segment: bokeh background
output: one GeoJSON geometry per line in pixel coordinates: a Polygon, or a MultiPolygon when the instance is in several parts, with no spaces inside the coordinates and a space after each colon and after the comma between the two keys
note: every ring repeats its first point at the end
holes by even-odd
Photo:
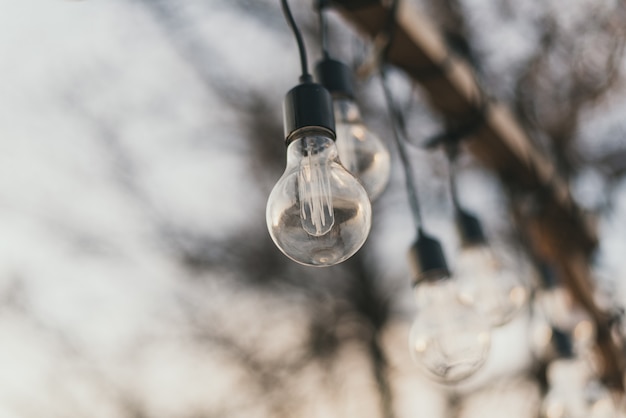
{"type": "MultiPolygon", "coordinates": [[[[0,16],[0,380],[0,417],[181,417],[303,417],[536,417],[540,390],[533,378],[532,321],[527,309],[509,326],[493,332],[493,352],[484,370],[464,385],[449,389],[429,382],[411,362],[406,339],[414,312],[406,253],[414,236],[380,83],[375,75],[359,79],[358,98],[370,127],[391,147],[394,169],[388,189],[374,205],[374,225],[366,246],[349,262],[327,269],[309,269],[290,262],[273,246],[265,226],[265,199],[284,168],[281,104],[285,92],[298,82],[297,48],[275,0],[155,0],[3,1],[0,16]]],[[[474,63],[479,79],[491,96],[510,105],[545,153],[555,160],[581,207],[598,218],[600,245],[594,266],[598,287],[614,307],[623,305],[626,240],[626,94],[623,46],[626,15],[621,1],[573,0],[410,0],[443,31],[458,54],[474,63]]],[[[462,156],[459,182],[462,201],[484,218],[488,232],[498,247],[523,260],[526,254],[508,210],[509,197],[501,184],[468,155],[462,156]]],[[[428,226],[442,238],[452,265],[458,249],[447,182],[448,168],[444,154],[411,148],[428,226]]],[[[441,129],[439,118],[429,110],[418,89],[400,73],[393,72],[392,86],[405,112],[416,145],[441,129]]],[[[337,14],[330,14],[331,50],[357,69],[373,50],[337,14]]],[[[311,0],[291,0],[296,18],[306,35],[311,62],[319,57],[316,18],[311,0]]],[[[519,267],[529,284],[535,282],[532,263],[519,267]]]]}

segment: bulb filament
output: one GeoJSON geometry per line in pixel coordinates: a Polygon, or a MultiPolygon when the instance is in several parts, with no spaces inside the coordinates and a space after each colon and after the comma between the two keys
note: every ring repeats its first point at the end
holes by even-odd
{"type": "Polygon", "coordinates": [[[324,235],[330,231],[334,224],[334,213],[332,203],[332,195],[330,179],[330,165],[323,151],[318,149],[314,139],[304,138],[303,157],[301,161],[298,176],[298,189],[300,200],[300,210],[302,226],[307,233],[314,236],[320,236],[324,235]]]}

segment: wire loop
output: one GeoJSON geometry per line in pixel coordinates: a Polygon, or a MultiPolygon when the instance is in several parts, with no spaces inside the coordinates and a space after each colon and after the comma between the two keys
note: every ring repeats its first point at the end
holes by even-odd
{"type": "Polygon", "coordinates": [[[300,82],[311,82],[312,78],[308,70],[308,65],[306,49],[301,33],[296,23],[288,4],[287,0],[281,0],[281,2],[283,13],[288,24],[292,30],[298,46],[300,56],[301,66],[301,71],[300,82]]]}
{"type": "Polygon", "coordinates": [[[405,176],[405,185],[410,208],[414,223],[419,235],[423,235],[423,223],[414,171],[404,142],[408,142],[408,136],[406,124],[403,113],[395,102],[389,85],[386,59],[393,36],[395,17],[399,0],[394,0],[390,8],[388,21],[386,27],[386,43],[381,50],[380,55],[379,69],[381,82],[391,119],[391,123],[395,142],[402,165],[405,176]]]}

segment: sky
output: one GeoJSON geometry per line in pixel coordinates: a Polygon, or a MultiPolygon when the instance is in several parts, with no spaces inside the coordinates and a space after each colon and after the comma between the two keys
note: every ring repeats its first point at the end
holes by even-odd
{"type": "MultiPolygon", "coordinates": [[[[218,271],[199,282],[176,258],[181,236],[205,237],[210,245],[243,228],[264,229],[264,203],[270,187],[256,182],[250,165],[254,158],[241,118],[219,92],[261,91],[269,103],[276,103],[275,118],[279,118],[283,94],[297,82],[298,63],[295,46],[274,2],[265,0],[250,4],[247,14],[225,0],[168,2],[178,13],[172,19],[178,37],[174,40],[141,0],[1,1],[0,23],[0,267],[0,417],[120,417],[134,408],[155,417],[200,416],[266,417],[276,413],[274,404],[285,403],[296,417],[376,416],[376,406],[362,396],[373,389],[364,356],[357,345],[346,345],[332,377],[345,379],[338,394],[324,389],[326,374],[312,366],[298,376],[300,404],[274,393],[274,402],[260,403],[261,395],[247,382],[246,372],[227,349],[195,343],[199,327],[190,326],[190,309],[197,323],[237,330],[236,339],[258,345],[261,358],[272,359],[302,344],[305,309],[282,297],[234,285],[228,271],[218,271]],[[193,57],[205,71],[190,66],[190,53],[193,57]],[[259,12],[268,15],[269,26],[256,17],[259,12]]],[[[441,388],[428,383],[411,364],[405,342],[412,310],[410,291],[397,299],[398,313],[383,340],[392,362],[399,417],[444,415],[444,399],[441,388]]],[[[391,187],[379,205],[375,239],[371,244],[379,270],[399,288],[409,282],[405,251],[413,238],[396,157],[391,187]]],[[[442,235],[447,252],[453,254],[458,244],[450,223],[451,207],[436,211],[447,198],[442,157],[430,166],[423,151],[414,150],[429,224],[442,235]]],[[[493,335],[493,354],[485,370],[468,385],[469,389],[526,366],[531,359],[523,347],[530,331],[522,319],[493,335]]],[[[496,234],[509,228],[496,180],[472,165],[461,179],[462,197],[470,208],[492,215],[487,229],[496,234]]],[[[603,268],[616,281],[625,268],[626,185],[618,185],[614,209],[600,220],[603,268]]],[[[516,25],[501,27],[500,36],[480,39],[495,72],[523,59],[533,46],[527,35],[530,25],[522,12],[516,25]]],[[[482,393],[471,399],[466,416],[500,416],[501,408],[520,403],[507,417],[524,416],[524,405],[533,392],[523,380],[503,384],[497,400],[482,393]]],[[[625,96],[615,95],[606,112],[591,113],[579,140],[583,145],[592,143],[592,135],[619,121],[625,96]]],[[[364,99],[381,94],[376,81],[362,82],[364,99]]],[[[470,0],[466,5],[489,11],[489,0],[470,0]]],[[[411,121],[418,136],[433,125],[411,121]]],[[[404,78],[393,79],[398,93],[407,89],[404,78]]],[[[298,6],[297,19],[309,13],[306,6],[298,6]]],[[[384,133],[384,116],[372,125],[384,133]]],[[[474,19],[494,20],[498,15],[486,13],[474,19]]],[[[533,15],[528,1],[517,6],[533,15]]],[[[380,97],[370,106],[383,111],[380,97]]],[[[579,184],[583,193],[594,177],[579,184]]]]}

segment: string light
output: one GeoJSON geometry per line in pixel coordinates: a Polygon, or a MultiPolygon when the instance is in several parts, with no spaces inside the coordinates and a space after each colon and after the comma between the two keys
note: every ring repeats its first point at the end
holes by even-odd
{"type": "Polygon", "coordinates": [[[546,374],[548,388],[540,409],[542,418],[614,418],[623,417],[610,392],[593,374],[587,363],[577,352],[570,336],[554,328],[553,341],[557,356],[547,365],[546,374]]]}
{"type": "Polygon", "coordinates": [[[443,383],[456,383],[471,376],[483,366],[490,351],[490,326],[485,317],[478,312],[472,304],[460,298],[456,282],[450,274],[441,244],[435,239],[424,232],[422,219],[412,165],[406,149],[407,131],[403,115],[395,103],[389,86],[386,68],[381,66],[381,80],[391,119],[395,142],[404,171],[407,194],[417,233],[417,238],[409,252],[409,259],[412,267],[413,287],[417,307],[416,318],[411,328],[409,339],[409,349],[415,362],[432,378],[443,383]]]}
{"type": "Polygon", "coordinates": [[[353,74],[349,67],[341,61],[331,58],[328,49],[327,23],[325,16],[326,1],[320,1],[318,10],[320,21],[320,30],[323,59],[317,63],[315,73],[318,81],[329,90],[333,97],[334,112],[336,124],[337,144],[340,160],[346,169],[356,176],[363,185],[372,201],[376,199],[384,190],[390,176],[390,155],[384,143],[363,123],[359,109],[355,101],[353,74]]]}
{"type": "Polygon", "coordinates": [[[461,240],[461,250],[457,257],[456,270],[461,297],[474,301],[478,309],[484,313],[495,327],[509,323],[520,310],[526,301],[528,293],[520,277],[520,273],[515,271],[505,264],[489,244],[480,220],[473,214],[462,207],[459,199],[456,178],[456,163],[458,152],[458,143],[449,140],[445,145],[449,161],[449,171],[450,191],[452,198],[457,229],[461,240]]]}
{"type": "Polygon", "coordinates": [[[285,171],[271,192],[266,206],[266,222],[273,241],[283,253],[296,262],[312,266],[329,266],[337,264],[352,256],[363,244],[368,236],[371,224],[371,205],[365,190],[358,180],[341,165],[335,143],[335,126],[331,95],[323,86],[313,82],[308,70],[306,51],[301,34],[294,20],[286,0],[282,0],[281,4],[286,18],[295,36],[299,49],[302,73],[299,84],[287,93],[284,103],[285,140],[287,145],[287,162],[285,171]]]}
{"type": "MultiPolygon", "coordinates": [[[[368,235],[371,223],[371,199],[379,197],[388,182],[390,167],[389,154],[384,144],[365,127],[354,99],[353,75],[348,66],[330,56],[323,0],[319,4],[320,31],[323,57],[316,66],[316,84],[309,73],[304,42],[285,0],[281,0],[283,11],[298,43],[302,72],[299,84],[287,93],[284,103],[285,140],[287,145],[287,167],[269,196],[265,217],[271,237],[282,252],[295,261],[309,266],[331,266],[346,260],[362,246],[368,235]]],[[[404,115],[395,102],[389,86],[386,59],[393,37],[398,0],[391,3],[386,35],[387,42],[378,61],[384,95],[390,115],[394,141],[403,170],[408,201],[417,236],[409,251],[413,287],[417,306],[417,315],[410,332],[409,347],[414,360],[431,377],[443,383],[456,383],[471,376],[483,366],[490,351],[491,327],[508,323],[521,308],[529,295],[519,276],[502,261],[490,246],[478,217],[463,208],[459,201],[455,174],[456,142],[465,135],[461,132],[445,132],[435,139],[446,145],[450,159],[450,187],[461,248],[456,264],[456,275],[451,275],[442,246],[435,237],[425,232],[413,168],[405,146],[409,142],[404,115]]],[[[546,418],[586,416],[566,412],[573,408],[583,410],[582,406],[570,407],[558,388],[566,381],[576,383],[579,394],[582,380],[589,381],[589,376],[576,369],[566,355],[548,370],[548,379],[554,389],[547,396],[542,411],[546,418]]],[[[484,123],[485,106],[465,130],[476,129],[484,123]]],[[[594,410],[605,411],[605,397],[596,396],[597,407],[584,409],[591,414],[594,410]]],[[[552,325],[549,334],[554,339],[563,333],[552,325]]],[[[575,327],[573,335],[585,334],[586,327],[575,327]]]]}

